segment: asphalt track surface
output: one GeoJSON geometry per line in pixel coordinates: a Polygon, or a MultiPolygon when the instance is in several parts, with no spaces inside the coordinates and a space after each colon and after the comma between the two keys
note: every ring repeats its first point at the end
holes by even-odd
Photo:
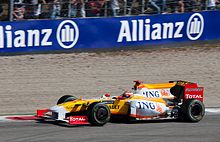
{"type": "MultiPolygon", "coordinates": [[[[110,89],[112,94],[120,94],[126,87],[131,86],[132,80],[139,79],[153,83],[179,79],[197,82],[202,86],[205,86],[205,107],[219,107],[219,103],[220,99],[219,95],[220,75],[220,46],[212,48],[206,47],[198,48],[164,49],[139,51],[88,53],[55,54],[43,55],[27,55],[7,57],[7,56],[0,57],[0,64],[1,68],[0,73],[0,105],[0,115],[11,114],[34,113],[36,109],[49,107],[53,105],[60,96],[68,94],[76,94],[76,96],[95,97],[99,96],[110,89]]],[[[0,142],[50,142],[71,141],[108,142],[117,141],[122,142],[126,141],[139,142],[143,141],[148,142],[162,141],[164,142],[175,141],[194,142],[220,142],[220,114],[216,115],[206,115],[202,121],[198,123],[187,123],[167,121],[150,121],[133,124],[115,123],[109,123],[103,127],[82,126],[78,127],[73,126],[57,125],[53,123],[41,123],[33,121],[15,122],[0,122],[0,142]]]]}
{"type": "Polygon", "coordinates": [[[66,142],[88,142],[111,142],[115,141],[122,142],[171,142],[220,142],[220,120],[219,122],[220,115],[207,115],[198,123],[192,123],[174,122],[170,120],[162,121],[144,121],[137,123],[132,124],[118,123],[109,123],[102,127],[86,126],[74,126],[58,125],[54,123],[42,123],[34,121],[26,122],[5,122],[0,123],[0,141],[3,142],[61,142],[61,141],[66,142]]]}

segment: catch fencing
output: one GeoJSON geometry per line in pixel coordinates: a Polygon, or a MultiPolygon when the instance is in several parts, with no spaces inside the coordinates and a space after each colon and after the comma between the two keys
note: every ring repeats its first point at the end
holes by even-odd
{"type": "Polygon", "coordinates": [[[211,0],[150,0],[30,0],[1,0],[0,5],[0,21],[16,21],[20,20],[41,19],[57,19],[74,18],[97,17],[111,17],[139,15],[166,14],[177,13],[197,12],[211,10],[218,10],[220,6],[219,2],[211,0]]]}

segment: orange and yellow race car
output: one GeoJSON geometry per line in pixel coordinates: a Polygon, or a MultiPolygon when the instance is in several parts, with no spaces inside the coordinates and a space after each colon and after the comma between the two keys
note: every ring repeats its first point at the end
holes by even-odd
{"type": "Polygon", "coordinates": [[[144,120],[167,119],[178,119],[182,121],[192,122],[196,122],[200,121],[203,117],[205,112],[205,108],[203,102],[204,87],[200,87],[195,83],[184,81],[171,81],[167,83],[155,84],[145,84],[137,80],[132,88],[134,92],[125,92],[121,95],[117,96],[110,96],[110,94],[104,94],[101,98],[97,99],[79,99],[73,96],[69,95],[62,96],[58,101],[56,105],[48,109],[37,110],[37,116],[43,119],[51,119],[57,121],[61,121],[66,122],[70,124],[89,124],[97,126],[102,126],[111,120],[130,121],[144,120]]]}

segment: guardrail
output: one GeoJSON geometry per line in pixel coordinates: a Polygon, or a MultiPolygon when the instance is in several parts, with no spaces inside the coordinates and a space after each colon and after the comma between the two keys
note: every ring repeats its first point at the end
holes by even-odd
{"type": "Polygon", "coordinates": [[[112,17],[119,16],[142,15],[161,14],[174,13],[197,12],[201,11],[210,10],[214,10],[219,9],[220,6],[219,2],[211,0],[150,0],[38,0],[34,1],[34,0],[30,1],[26,0],[1,0],[0,5],[0,20],[3,21],[23,20],[32,19],[57,19],[70,18],[93,17],[112,17]]]}

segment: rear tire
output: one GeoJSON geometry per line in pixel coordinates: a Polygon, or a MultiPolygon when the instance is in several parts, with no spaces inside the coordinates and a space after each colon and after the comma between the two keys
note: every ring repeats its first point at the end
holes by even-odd
{"type": "Polygon", "coordinates": [[[73,101],[77,99],[75,96],[69,95],[65,95],[63,96],[57,101],[57,105],[67,102],[73,101]]]}
{"type": "Polygon", "coordinates": [[[87,110],[87,114],[89,123],[90,123],[95,126],[102,126],[106,124],[110,119],[110,115],[111,115],[109,107],[105,104],[99,103],[95,103],[90,105],[89,106],[87,110]]]}
{"type": "Polygon", "coordinates": [[[205,113],[205,108],[203,102],[200,101],[195,99],[189,99],[191,100],[186,100],[186,103],[185,101],[182,107],[182,118],[184,121],[191,122],[200,122],[198,121],[202,120],[203,117],[205,113]]]}

